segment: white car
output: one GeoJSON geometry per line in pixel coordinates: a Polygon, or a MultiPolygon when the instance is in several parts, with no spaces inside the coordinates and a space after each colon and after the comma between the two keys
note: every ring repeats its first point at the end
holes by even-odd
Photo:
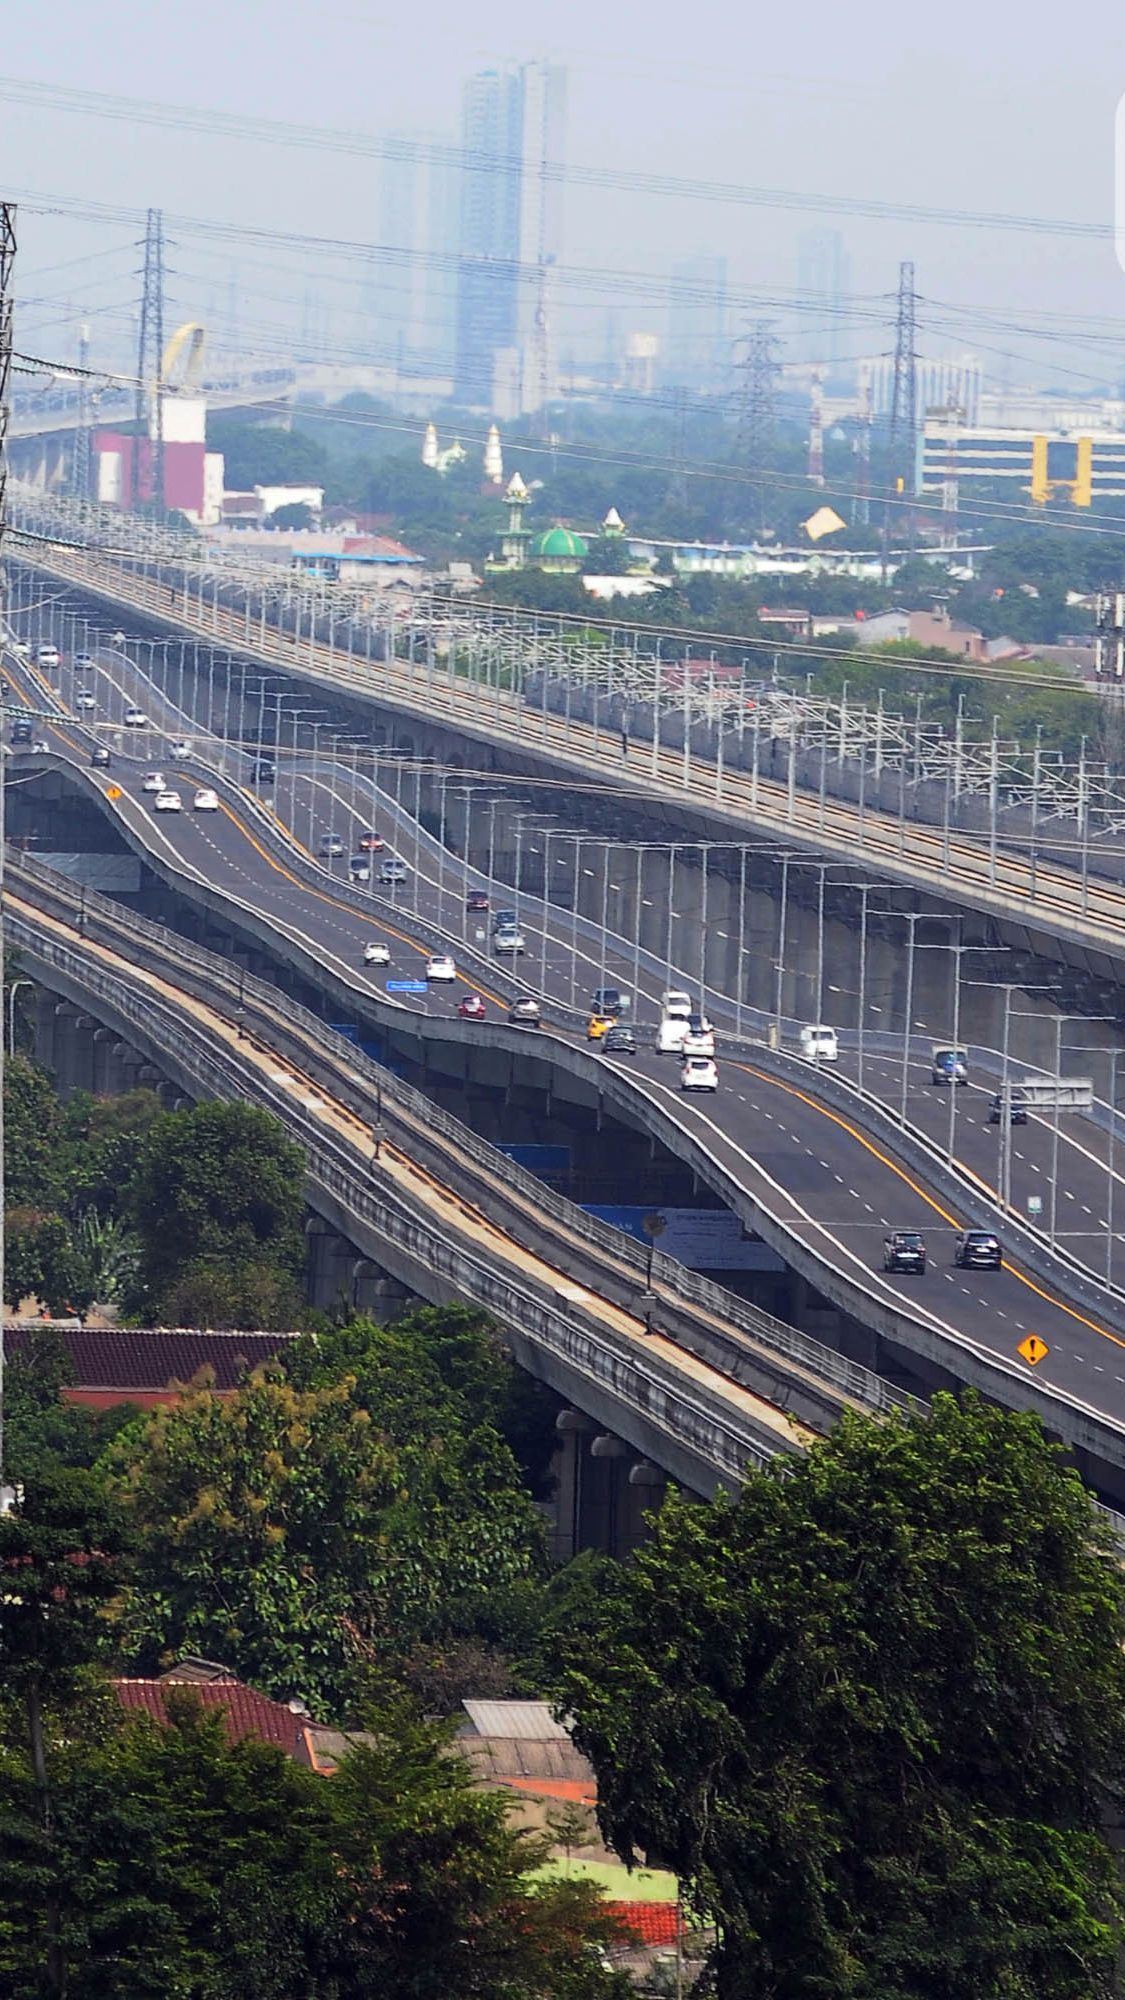
{"type": "Polygon", "coordinates": [[[709,1020],[694,1014],[687,1024],[687,1030],[682,1043],[682,1052],[684,1056],[693,1055],[715,1057],[715,1038],[713,1026],[709,1020]]]}
{"type": "Polygon", "coordinates": [[[13,641],[9,649],[17,660],[24,661],[30,659],[31,647],[26,641],[13,641]]]}
{"type": "Polygon", "coordinates": [[[131,705],[126,708],[124,716],[124,726],[132,728],[147,728],[149,724],[147,716],[138,707],[131,705]]]}
{"type": "Polygon", "coordinates": [[[693,1055],[684,1057],[680,1081],[680,1089],[686,1091],[716,1091],[718,1087],[718,1076],[716,1064],[713,1058],[693,1055]]]}
{"type": "Polygon", "coordinates": [[[182,800],[180,795],[176,790],[164,789],[154,796],[154,810],[158,812],[182,812],[182,800]]]}
{"type": "Polygon", "coordinates": [[[382,862],[379,871],[379,881],[383,884],[394,884],[406,881],[408,872],[406,864],[396,857],[390,857],[382,862]]]}
{"type": "Polygon", "coordinates": [[[76,653],[74,663],[76,667],[87,668],[96,668],[97,662],[95,657],[87,653],[76,653]]]}
{"type": "Polygon", "coordinates": [[[519,930],[513,928],[498,931],[493,938],[493,950],[496,955],[520,955],[526,951],[526,942],[524,936],[519,930]]]}
{"type": "Polygon", "coordinates": [[[456,965],[452,956],[448,954],[434,954],[427,959],[425,976],[429,982],[454,982],[457,977],[456,965]]]}
{"type": "Polygon", "coordinates": [[[74,698],[76,709],[88,711],[95,709],[97,705],[97,699],[92,691],[84,688],[76,691],[74,698]]]}
{"type": "Polygon", "coordinates": [[[385,942],[380,940],[372,940],[365,945],[363,953],[363,964],[387,966],[391,961],[391,953],[389,945],[385,942]]]}
{"type": "Polygon", "coordinates": [[[193,809],[197,812],[215,812],[219,810],[219,801],[217,793],[211,788],[201,788],[195,792],[193,800],[193,809]]]}
{"type": "Polygon", "coordinates": [[[149,794],[159,794],[165,790],[165,782],[162,775],[158,772],[148,772],[142,782],[142,792],[149,794]]]}
{"type": "Polygon", "coordinates": [[[694,1004],[690,994],[681,990],[668,990],[663,993],[661,1001],[661,1009],[663,1018],[689,1020],[694,1010],[694,1004]]]}
{"type": "Polygon", "coordinates": [[[53,669],[59,667],[61,658],[58,648],[52,644],[39,645],[36,656],[37,662],[40,666],[53,669]]]}
{"type": "Polygon", "coordinates": [[[191,757],[192,751],[191,743],[183,739],[173,739],[168,746],[168,754],[174,761],[183,761],[191,757]]]}
{"type": "Polygon", "coordinates": [[[807,1025],[801,1028],[799,1040],[801,1054],[807,1060],[817,1062],[837,1062],[839,1054],[838,1036],[834,1028],[822,1025],[807,1025]]]}

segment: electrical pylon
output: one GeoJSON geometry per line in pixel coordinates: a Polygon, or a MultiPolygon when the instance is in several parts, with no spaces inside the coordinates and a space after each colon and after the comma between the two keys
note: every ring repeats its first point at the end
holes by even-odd
{"type": "Polygon", "coordinates": [[[738,365],[745,384],[741,402],[736,449],[737,462],[750,470],[754,512],[759,528],[764,527],[767,495],[766,462],[772,450],[776,418],[775,383],[779,368],[775,353],[774,322],[760,319],[746,338],[746,353],[738,365]]]}
{"type": "Polygon", "coordinates": [[[151,501],[159,513],[165,508],[162,372],[163,351],[164,251],[162,211],[150,208],[147,215],[139,338],[135,411],[139,435],[137,453],[140,461],[140,441],[146,434],[150,437],[152,456],[151,501]]]}
{"type": "Polygon", "coordinates": [[[915,269],[913,261],[903,261],[900,265],[897,301],[895,351],[887,467],[890,492],[884,507],[882,558],[884,582],[887,576],[891,521],[896,511],[894,501],[900,496],[904,503],[903,526],[908,547],[914,547],[914,518],[911,503],[914,495],[917,436],[917,371],[915,269]]]}

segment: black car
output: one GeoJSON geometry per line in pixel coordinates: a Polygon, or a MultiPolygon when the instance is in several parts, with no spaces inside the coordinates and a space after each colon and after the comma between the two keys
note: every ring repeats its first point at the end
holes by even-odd
{"type": "Polygon", "coordinates": [[[636,1039],[632,1028],[619,1024],[615,1024],[606,1030],[598,1045],[603,1054],[632,1055],[636,1053],[636,1039]]]}
{"type": "Polygon", "coordinates": [[[883,1269],[889,1272],[915,1272],[923,1276],[926,1270],[927,1254],[925,1240],[920,1231],[898,1230],[892,1232],[884,1238],[883,1253],[883,1269]]]}
{"type": "Polygon", "coordinates": [[[999,1270],[1003,1268],[1003,1256],[999,1239],[990,1232],[982,1230],[964,1230],[957,1236],[954,1254],[954,1264],[961,1268],[987,1268],[999,1270]]]}
{"type": "Polygon", "coordinates": [[[17,720],[11,724],[10,737],[12,745],[31,745],[33,734],[31,721],[17,720]]]}
{"type": "Polygon", "coordinates": [[[624,1011],[625,1003],[621,990],[611,987],[595,989],[592,998],[591,1011],[595,1014],[616,1019],[624,1011]]]}
{"type": "Polygon", "coordinates": [[[469,889],[466,898],[466,910],[470,913],[486,913],[489,909],[489,896],[487,891],[480,889],[469,889]]]}
{"type": "Polygon", "coordinates": [[[103,744],[96,744],[91,751],[90,762],[92,767],[109,768],[111,761],[111,754],[107,746],[103,744]]]}
{"type": "MultiPolygon", "coordinates": [[[[1018,1087],[1009,1087],[1007,1094],[1009,1106],[1009,1121],[1011,1125],[1025,1125],[1027,1121],[1027,1103],[1025,1093],[1018,1087]]],[[[1001,1124],[1003,1112],[1003,1093],[997,1092],[990,1099],[988,1116],[990,1124],[1001,1124]]]]}
{"type": "Polygon", "coordinates": [[[254,768],[254,781],[258,783],[273,783],[276,778],[276,766],[272,760],[259,759],[254,768]]]}

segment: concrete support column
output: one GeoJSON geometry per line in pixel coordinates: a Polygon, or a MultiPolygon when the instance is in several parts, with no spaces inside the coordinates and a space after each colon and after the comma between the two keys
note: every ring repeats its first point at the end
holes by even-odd
{"type": "Polygon", "coordinates": [[[569,1409],[560,1412],[555,1421],[559,1441],[553,1467],[555,1481],[554,1496],[555,1519],[554,1552],[559,1561],[569,1560],[582,1545],[581,1532],[587,1441],[596,1428],[591,1420],[579,1412],[569,1409]]]}

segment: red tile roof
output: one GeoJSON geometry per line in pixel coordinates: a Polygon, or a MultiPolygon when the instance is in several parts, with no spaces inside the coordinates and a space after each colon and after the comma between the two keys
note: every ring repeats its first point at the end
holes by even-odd
{"type": "Polygon", "coordinates": [[[645,1946],[670,1946],[676,1944],[678,1907],[674,1902],[662,1903],[620,1902],[608,1901],[605,1906],[608,1913],[615,1917],[645,1946]]]}
{"type": "Polygon", "coordinates": [[[162,1726],[167,1724],[166,1698],[170,1687],[188,1687],[204,1708],[223,1710],[228,1743],[234,1744],[251,1737],[275,1745],[299,1762],[312,1763],[303,1717],[294,1714],[285,1704],[270,1699],[234,1678],[202,1681],[190,1676],[179,1682],[173,1675],[160,1680],[119,1678],[113,1683],[120,1703],[129,1712],[147,1714],[162,1726]]]}
{"type": "MultiPolygon", "coordinates": [[[[247,1371],[272,1358],[295,1335],[254,1332],[217,1332],[191,1329],[165,1330],[98,1328],[64,1325],[56,1328],[73,1366],[73,1391],[119,1392],[121,1399],[135,1392],[150,1393],[165,1390],[174,1382],[188,1383],[203,1369],[212,1370],[217,1390],[235,1389],[247,1371]]],[[[36,1329],[17,1324],[5,1328],[5,1344],[8,1355],[18,1354],[36,1329]]]]}

